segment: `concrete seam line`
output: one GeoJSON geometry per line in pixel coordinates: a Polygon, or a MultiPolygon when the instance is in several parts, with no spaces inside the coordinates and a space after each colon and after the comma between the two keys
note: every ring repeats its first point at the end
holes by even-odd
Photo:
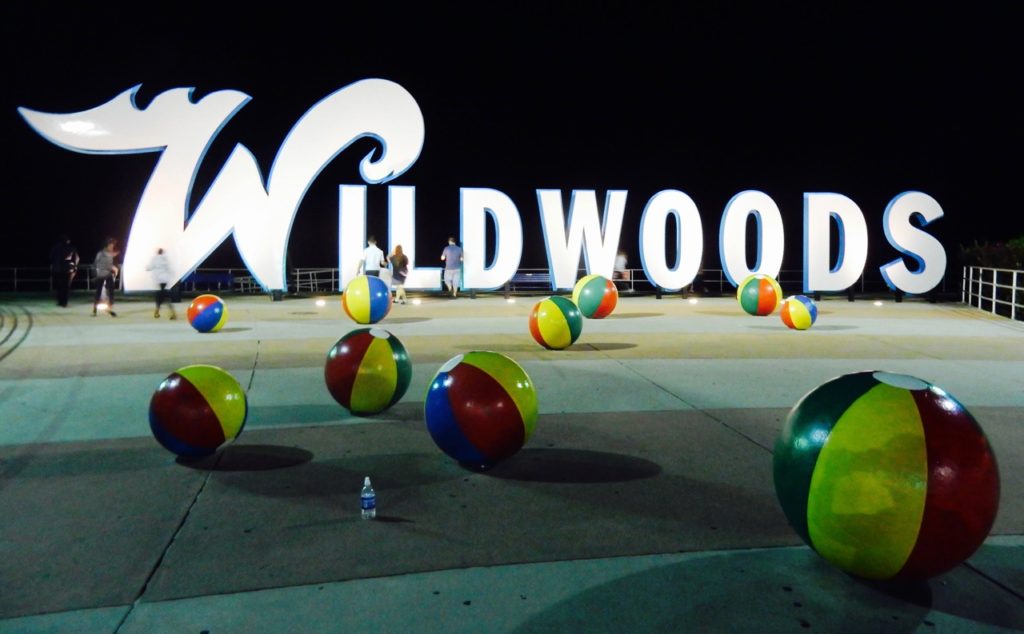
{"type": "Polygon", "coordinates": [[[250,391],[254,381],[255,373],[258,362],[261,340],[257,339],[256,342],[256,352],[254,357],[254,361],[250,371],[250,375],[248,383],[246,389],[247,396],[250,391]]]}
{"type": "MultiPolygon", "coordinates": [[[[27,319],[28,323],[20,338],[7,350],[0,355],[0,362],[16,350],[26,339],[33,328],[34,322],[32,315],[26,308],[20,307],[27,319]]],[[[1,347],[14,333],[18,327],[18,318],[16,312],[12,310],[11,313],[13,323],[9,332],[0,343],[1,347]]]]}
{"type": "MultiPolygon", "coordinates": [[[[628,371],[634,374],[692,409],[701,413],[760,448],[765,450],[772,454],[772,449],[761,444],[754,439],[728,424],[704,409],[698,407],[651,379],[645,376],[635,369],[624,363],[620,359],[606,355],[604,357],[615,362],[628,371]]],[[[599,352],[603,351],[588,343],[587,345],[599,352]]]]}
{"type": "Polygon", "coordinates": [[[968,561],[964,562],[965,567],[971,570],[986,580],[1015,597],[1024,601],[1024,595],[989,575],[968,561]]]}
{"type": "Polygon", "coordinates": [[[134,610],[140,603],[149,585],[165,558],[176,539],[183,529],[192,511],[206,487],[223,456],[223,450],[217,454],[215,462],[210,468],[188,508],[182,517],[174,532],[149,572],[141,588],[128,609],[115,628],[114,634],[118,634],[134,610]]]}

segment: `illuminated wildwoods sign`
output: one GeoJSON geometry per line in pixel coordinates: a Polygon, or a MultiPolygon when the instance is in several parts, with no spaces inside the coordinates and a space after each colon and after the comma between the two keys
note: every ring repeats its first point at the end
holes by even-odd
{"type": "MultiPolygon", "coordinates": [[[[367,78],[340,89],[311,107],[292,128],[279,150],[265,184],[253,153],[238,143],[192,215],[188,215],[188,199],[202,159],[219,131],[251,98],[235,90],[217,91],[193,103],[192,89],[180,88],[160,93],[145,110],[134,105],[138,86],[93,109],[67,114],[51,114],[18,108],[23,117],[41,136],[69,150],[93,154],[160,153],[159,159],[142,195],[129,235],[123,266],[124,286],[128,292],[155,288],[145,268],[156,248],[165,248],[179,279],[201,263],[231,234],[248,269],[265,289],[286,289],[286,248],[295,214],[309,186],[328,163],[359,138],[370,137],[382,144],[378,158],[368,155],[359,164],[364,182],[377,185],[397,178],[414,164],[422,149],[425,128],[422,114],[413,96],[396,82],[367,78]]],[[[607,191],[601,211],[595,190],[573,190],[566,211],[561,190],[536,190],[553,289],[572,289],[582,255],[587,271],[610,277],[620,242],[627,190],[607,191]]],[[[803,291],[842,291],[857,282],[866,264],[868,242],[865,218],[855,202],[839,193],[804,193],[803,291]],[[839,236],[839,251],[834,259],[829,242],[834,220],[839,236]]],[[[460,189],[461,236],[464,249],[463,286],[474,290],[502,287],[520,266],[524,232],[517,205],[502,191],[486,188],[460,189]],[[495,224],[494,258],[485,262],[487,221],[495,224]]],[[[683,191],[663,190],[648,199],[641,220],[639,246],[644,273],[656,285],[671,292],[689,285],[700,270],[703,254],[703,225],[695,202],[683,191]],[[665,247],[669,216],[675,218],[676,261],[669,264],[665,247]]],[[[783,260],[784,235],[780,209],[766,193],[750,190],[738,193],[726,204],[719,229],[722,268],[733,285],[753,272],[777,277],[783,260]],[[746,254],[746,226],[751,215],[757,220],[757,263],[749,269],[746,254]]],[[[879,268],[889,286],[912,294],[926,293],[942,281],[947,257],[939,241],[921,229],[944,214],[939,204],[926,193],[911,191],[898,194],[886,207],[883,220],[885,237],[895,250],[917,263],[912,271],[900,256],[879,268]]],[[[366,236],[367,186],[339,185],[339,263],[341,289],[355,276],[366,236]]],[[[406,244],[411,263],[415,263],[415,186],[388,187],[389,244],[406,244]]],[[[408,288],[440,289],[439,269],[411,266],[408,288]]]]}

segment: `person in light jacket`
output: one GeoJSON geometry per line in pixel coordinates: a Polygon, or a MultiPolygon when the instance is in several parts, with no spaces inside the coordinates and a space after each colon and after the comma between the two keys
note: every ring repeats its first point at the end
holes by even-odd
{"type": "Polygon", "coordinates": [[[156,294],[156,305],[154,313],[154,318],[159,318],[161,307],[165,301],[170,311],[170,319],[173,320],[177,318],[173,304],[169,300],[167,287],[172,281],[173,277],[170,262],[163,248],[158,248],[156,253],[151,259],[147,267],[151,274],[153,281],[159,285],[159,289],[156,294]]]}

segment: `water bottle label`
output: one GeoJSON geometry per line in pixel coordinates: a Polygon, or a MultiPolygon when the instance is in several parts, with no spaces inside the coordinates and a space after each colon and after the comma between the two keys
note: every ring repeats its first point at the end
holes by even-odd
{"type": "Polygon", "coordinates": [[[370,497],[361,497],[361,506],[362,510],[369,510],[375,508],[375,496],[370,497]]]}

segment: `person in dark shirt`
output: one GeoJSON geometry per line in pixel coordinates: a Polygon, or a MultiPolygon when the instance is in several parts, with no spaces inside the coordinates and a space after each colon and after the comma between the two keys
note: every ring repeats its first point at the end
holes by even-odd
{"type": "Polygon", "coordinates": [[[445,247],[440,259],[445,262],[445,266],[443,280],[448,290],[449,295],[453,298],[457,296],[457,292],[460,285],[460,277],[463,258],[463,250],[457,243],[454,237],[450,236],[448,242],[448,246],[445,247]]]}
{"type": "Polygon", "coordinates": [[[57,241],[52,247],[50,253],[50,268],[53,288],[56,294],[56,301],[58,306],[67,308],[71,283],[76,274],[80,258],[69,237],[63,234],[58,237],[57,241]]]}
{"type": "Polygon", "coordinates": [[[392,279],[396,289],[395,301],[401,304],[405,304],[406,300],[405,283],[408,272],[409,259],[403,252],[401,245],[396,245],[393,253],[388,256],[388,260],[392,267],[392,279]]]}

